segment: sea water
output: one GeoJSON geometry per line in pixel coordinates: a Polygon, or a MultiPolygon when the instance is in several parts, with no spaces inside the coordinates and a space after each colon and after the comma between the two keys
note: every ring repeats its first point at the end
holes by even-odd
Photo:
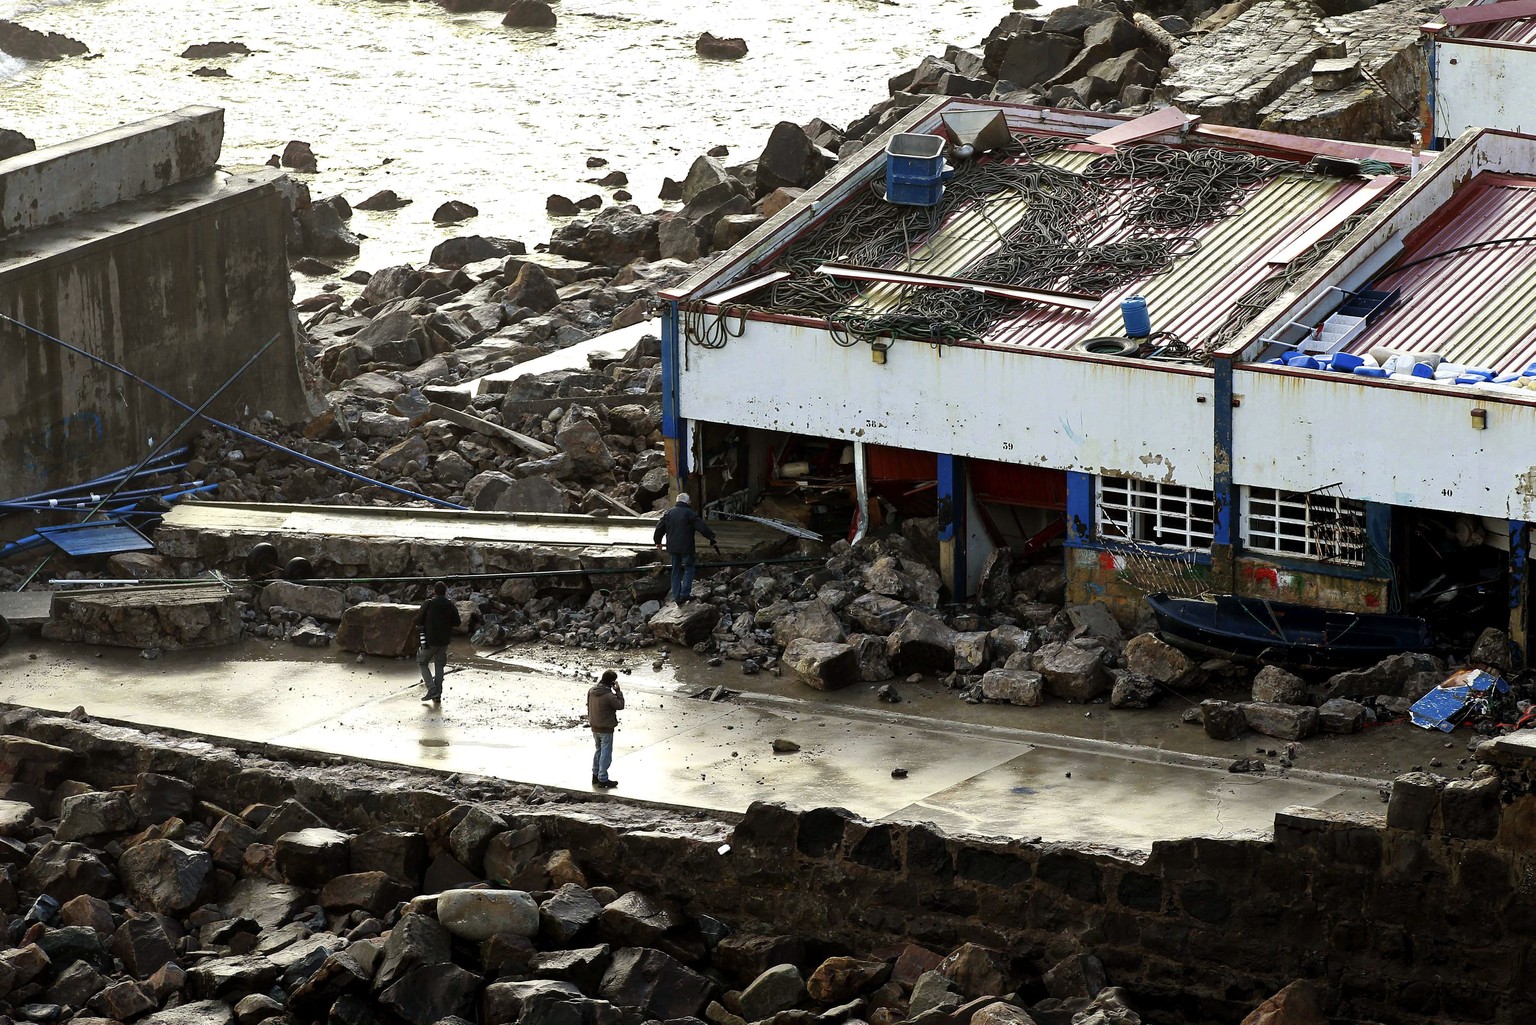
{"type": "Polygon", "coordinates": [[[663,177],[682,178],[694,158],[716,144],[729,147],[728,164],[756,158],[775,123],[820,117],[842,127],[888,96],[887,80],[952,43],[974,49],[1007,12],[1010,0],[800,0],[792,5],[752,0],[558,0],[555,30],[506,29],[495,12],[453,14],[422,0],[0,0],[0,16],[38,30],[59,32],[85,43],[95,56],[31,64],[0,55],[0,128],[19,129],[42,147],[199,103],[225,108],[224,166],[263,164],[293,139],[312,145],[319,172],[300,176],[316,200],[340,193],[353,203],[386,188],[414,201],[396,212],[356,212],[350,227],[367,237],[355,266],[371,270],[397,263],[421,264],[440,239],[469,232],[542,243],[557,223],[544,213],[551,193],[575,199],[612,192],[583,182],[616,169],[627,173],[636,205],[654,211],[663,177]],[[750,53],[738,62],[696,57],[694,41],[703,32],[744,38],[750,53]],[[186,46],[214,41],[242,41],[253,54],[213,59],[181,58],[186,46]],[[431,212],[450,198],[473,204],[479,217],[456,227],[435,226],[431,212]],[[229,77],[197,77],[194,69],[225,68],[229,77]],[[588,168],[590,156],[608,160],[607,167],[588,168]]]}

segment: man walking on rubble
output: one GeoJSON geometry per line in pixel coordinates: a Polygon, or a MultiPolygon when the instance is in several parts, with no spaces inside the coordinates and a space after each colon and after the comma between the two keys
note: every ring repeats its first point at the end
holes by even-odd
{"type": "Polygon", "coordinates": [[[625,708],[625,700],[617,681],[617,672],[606,669],[598,682],[589,689],[587,696],[588,720],[594,738],[595,748],[592,766],[592,785],[601,788],[612,788],[618,786],[617,781],[610,778],[609,771],[612,759],[614,734],[617,724],[617,711],[625,708]]]}
{"type": "Polygon", "coordinates": [[[653,539],[657,549],[661,550],[665,538],[665,550],[671,555],[671,599],[680,605],[690,597],[695,571],[695,532],[702,533],[708,540],[715,553],[720,554],[715,534],[707,524],[690,506],[690,496],[680,492],[673,507],[660,518],[655,529],[653,539]]]}
{"type": "Polygon", "coordinates": [[[434,595],[421,605],[416,618],[416,626],[420,633],[420,645],[417,658],[426,693],[421,700],[425,704],[440,704],[448,649],[452,632],[461,622],[457,607],[447,596],[447,583],[439,580],[433,587],[434,595]]]}

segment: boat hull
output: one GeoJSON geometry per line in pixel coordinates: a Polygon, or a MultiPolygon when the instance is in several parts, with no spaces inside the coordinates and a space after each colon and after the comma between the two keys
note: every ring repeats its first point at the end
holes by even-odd
{"type": "Polygon", "coordinates": [[[1428,650],[1431,642],[1426,622],[1411,616],[1344,612],[1258,598],[1222,595],[1210,600],[1176,598],[1160,593],[1146,597],[1164,639],[1182,649],[1255,663],[1319,669],[1347,669],[1371,665],[1397,653],[1428,650]]]}

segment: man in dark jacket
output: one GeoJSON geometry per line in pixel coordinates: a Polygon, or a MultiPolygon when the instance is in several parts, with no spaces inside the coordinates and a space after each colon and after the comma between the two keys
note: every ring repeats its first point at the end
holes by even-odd
{"type": "Polygon", "coordinates": [[[598,683],[589,688],[587,699],[589,725],[594,737],[595,749],[592,767],[592,785],[601,788],[612,788],[617,786],[617,781],[610,778],[608,771],[612,761],[614,732],[617,725],[617,711],[625,708],[625,700],[617,681],[617,674],[612,670],[605,670],[598,683]]]}
{"type": "Polygon", "coordinates": [[[695,570],[695,532],[703,533],[718,556],[719,551],[714,532],[690,506],[690,499],[688,493],[679,493],[673,508],[664,513],[656,525],[653,539],[658,550],[662,549],[665,538],[665,550],[671,555],[671,598],[679,605],[690,597],[695,570]]]}
{"type": "Polygon", "coordinates": [[[421,642],[417,656],[422,678],[427,690],[422,702],[436,705],[440,702],[448,647],[453,629],[461,623],[457,606],[446,596],[447,584],[441,580],[434,584],[434,595],[420,607],[416,620],[421,642]]]}

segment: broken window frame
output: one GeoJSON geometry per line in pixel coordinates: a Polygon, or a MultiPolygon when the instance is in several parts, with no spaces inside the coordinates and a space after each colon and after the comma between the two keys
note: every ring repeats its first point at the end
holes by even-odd
{"type": "Polygon", "coordinates": [[[1242,543],[1246,551],[1292,559],[1299,559],[1364,569],[1366,565],[1368,547],[1366,502],[1330,492],[1289,492],[1274,488],[1243,486],[1242,491],[1242,543]]]}
{"type": "Polygon", "coordinates": [[[1096,531],[1100,540],[1187,550],[1209,551],[1214,539],[1214,496],[1211,490],[1130,478],[1099,476],[1095,493],[1096,531]]]}

